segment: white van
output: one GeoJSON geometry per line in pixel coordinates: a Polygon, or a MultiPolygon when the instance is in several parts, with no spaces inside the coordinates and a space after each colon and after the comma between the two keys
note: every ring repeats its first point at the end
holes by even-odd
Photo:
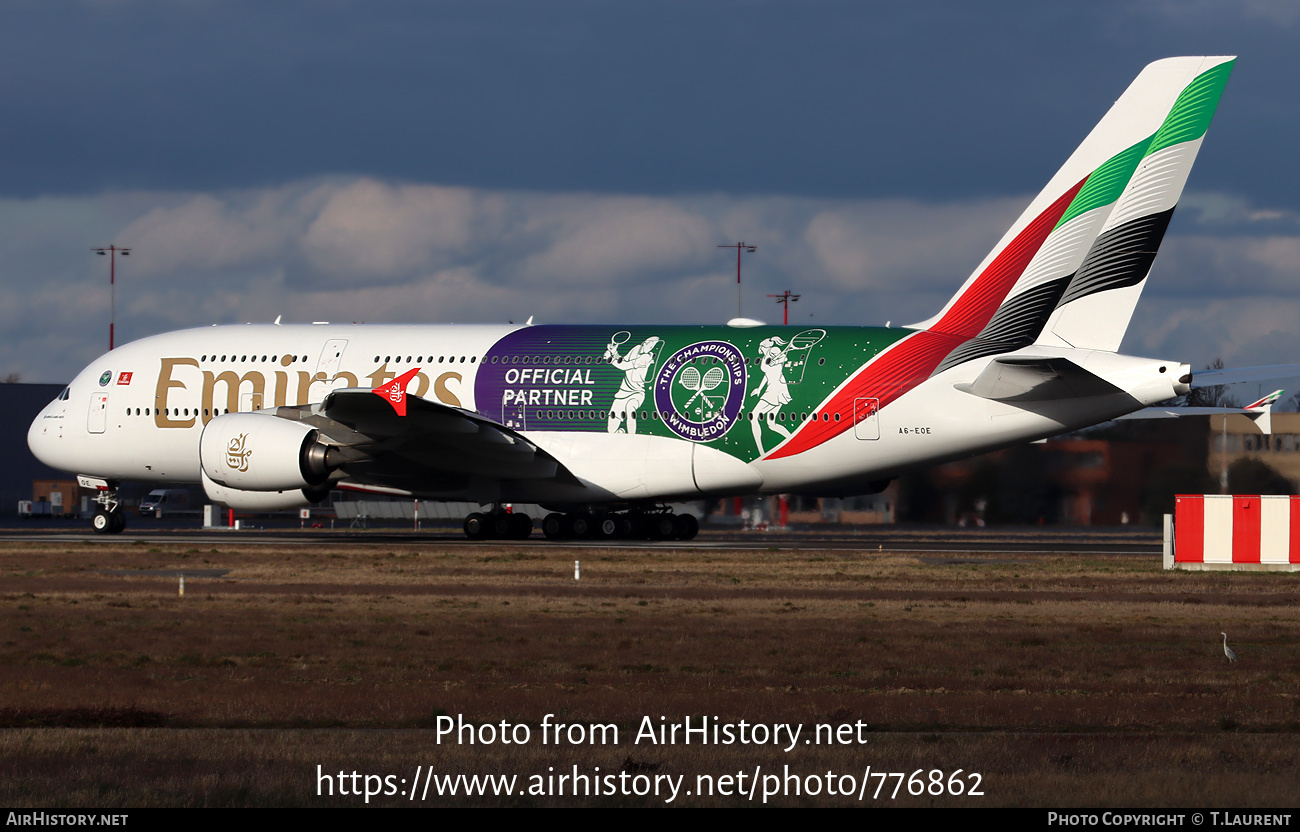
{"type": "Polygon", "coordinates": [[[138,509],[141,517],[161,517],[167,514],[190,510],[190,498],[189,491],[184,489],[155,489],[142,499],[138,509]]]}

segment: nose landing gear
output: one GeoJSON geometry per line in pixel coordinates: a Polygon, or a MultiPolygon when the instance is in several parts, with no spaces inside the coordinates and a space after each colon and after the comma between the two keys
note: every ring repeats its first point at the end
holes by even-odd
{"type": "Polygon", "coordinates": [[[101,534],[118,534],[126,528],[126,518],[117,498],[118,492],[117,483],[86,477],[78,477],[79,483],[85,487],[94,487],[98,490],[95,499],[98,507],[94,514],[91,524],[94,531],[101,534]]]}
{"type": "Polygon", "coordinates": [[[114,534],[122,532],[126,526],[125,514],[118,508],[108,510],[100,508],[96,511],[92,519],[92,527],[97,533],[106,534],[114,534]]]}

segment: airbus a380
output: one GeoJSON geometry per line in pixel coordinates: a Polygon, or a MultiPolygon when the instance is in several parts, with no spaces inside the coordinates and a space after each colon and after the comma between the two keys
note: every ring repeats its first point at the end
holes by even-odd
{"type": "Polygon", "coordinates": [[[533,521],[500,509],[507,502],[539,503],[555,511],[542,522],[547,537],[638,534],[690,538],[699,527],[693,516],[671,514],[668,501],[757,493],[857,494],[875,491],[904,470],[1051,436],[1123,416],[1189,392],[1193,379],[1188,363],[1116,353],[1233,64],[1230,57],[1180,57],[1148,65],[936,316],[904,328],[723,326],[477,325],[473,326],[275,325],[214,326],[147,337],[107,353],[85,368],[31,425],[28,445],[43,463],[72,472],[100,494],[93,527],[109,533],[125,528],[116,493],[121,481],[201,482],[211,501],[240,510],[277,510],[319,503],[335,487],[438,500],[474,501],[494,507],[465,518],[469,536],[527,537],[533,521]]]}

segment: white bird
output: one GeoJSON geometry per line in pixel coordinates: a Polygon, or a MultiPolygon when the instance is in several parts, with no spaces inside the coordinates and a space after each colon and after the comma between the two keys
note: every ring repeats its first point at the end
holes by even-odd
{"type": "Polygon", "coordinates": [[[1226,633],[1220,633],[1223,637],[1224,641],[1223,645],[1225,654],[1230,663],[1237,661],[1237,657],[1234,651],[1226,644],[1226,633]]]}

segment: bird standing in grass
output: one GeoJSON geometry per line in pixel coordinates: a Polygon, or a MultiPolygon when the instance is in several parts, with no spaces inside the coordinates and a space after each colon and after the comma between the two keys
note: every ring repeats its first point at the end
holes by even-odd
{"type": "Polygon", "coordinates": [[[1237,661],[1237,657],[1234,651],[1226,644],[1226,633],[1221,633],[1224,639],[1223,646],[1225,655],[1230,663],[1237,661]]]}

